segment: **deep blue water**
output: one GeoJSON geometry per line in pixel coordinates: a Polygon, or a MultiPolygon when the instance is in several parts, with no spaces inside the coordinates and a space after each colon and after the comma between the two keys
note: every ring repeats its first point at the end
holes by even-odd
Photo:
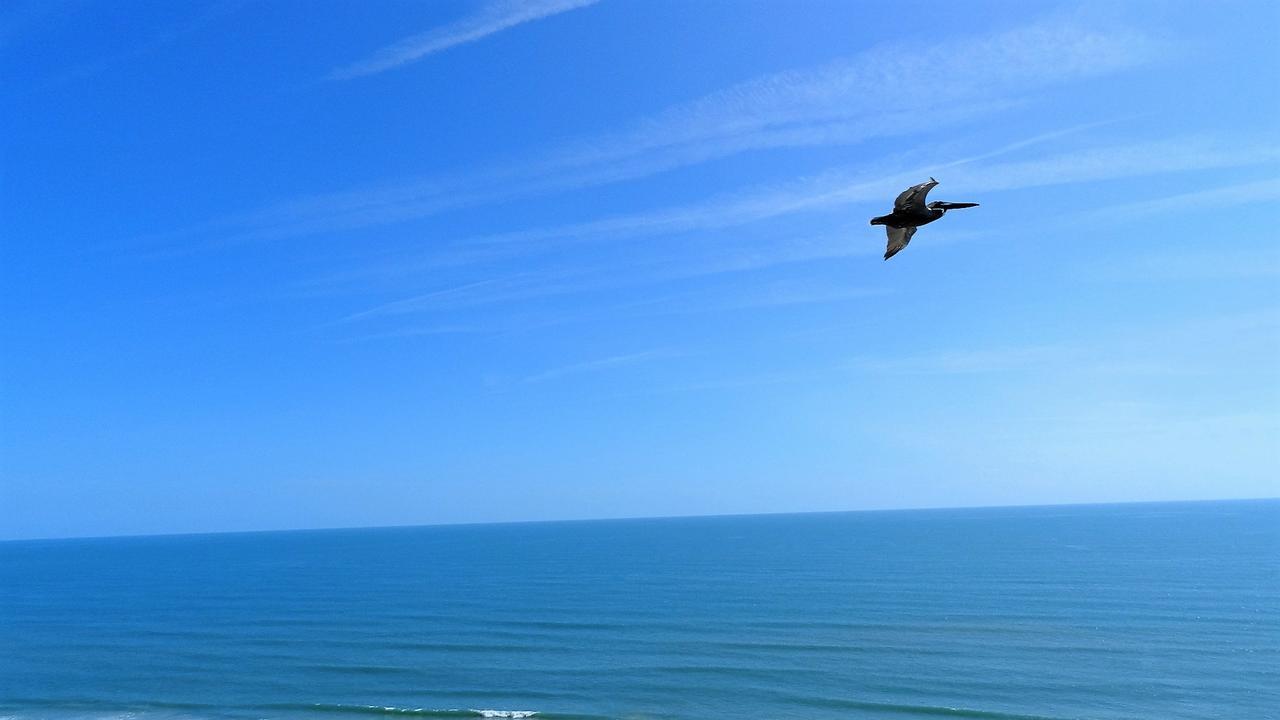
{"type": "Polygon", "coordinates": [[[473,716],[478,711],[537,711],[540,718],[777,718],[1280,718],[1280,500],[551,523],[19,542],[0,543],[0,718],[356,718],[382,715],[473,716]]]}

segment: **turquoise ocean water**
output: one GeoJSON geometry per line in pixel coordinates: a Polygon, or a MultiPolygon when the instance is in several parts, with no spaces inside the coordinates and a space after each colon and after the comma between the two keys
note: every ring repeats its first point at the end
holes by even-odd
{"type": "Polygon", "coordinates": [[[1015,718],[1280,718],[1280,501],[1229,502],[854,513],[349,530],[0,543],[0,718],[226,718],[499,717],[655,719],[1015,718]]]}

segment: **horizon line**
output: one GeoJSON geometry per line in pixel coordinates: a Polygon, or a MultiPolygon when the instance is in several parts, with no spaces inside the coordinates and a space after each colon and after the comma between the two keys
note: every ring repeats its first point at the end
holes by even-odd
{"type": "Polygon", "coordinates": [[[129,539],[321,532],[517,525],[568,523],[589,523],[658,520],[733,518],[904,512],[931,512],[953,510],[988,510],[1142,505],[1241,502],[1280,502],[1280,496],[1261,497],[1233,497],[1186,499],[1075,502],[1052,503],[898,507],[830,510],[801,510],[797,511],[656,515],[484,521],[440,522],[434,523],[288,528],[245,530],[222,530],[191,532],[170,532],[109,535],[53,536],[0,539],[0,545],[13,543],[129,539]]]}

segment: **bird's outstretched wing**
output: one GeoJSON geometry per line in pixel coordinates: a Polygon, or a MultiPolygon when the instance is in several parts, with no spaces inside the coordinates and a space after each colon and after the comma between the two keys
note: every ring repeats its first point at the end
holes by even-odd
{"type": "Polygon", "coordinates": [[[927,214],[926,198],[929,191],[939,183],[931,178],[928,182],[920,183],[909,188],[897,197],[894,204],[894,213],[927,214]]]}
{"type": "Polygon", "coordinates": [[[884,259],[887,260],[894,255],[906,247],[909,243],[917,228],[913,227],[897,228],[886,225],[887,237],[887,244],[884,259]]]}

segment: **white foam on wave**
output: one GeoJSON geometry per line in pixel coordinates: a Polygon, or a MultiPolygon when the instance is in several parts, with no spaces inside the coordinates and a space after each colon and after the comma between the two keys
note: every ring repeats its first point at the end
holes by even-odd
{"type": "Polygon", "coordinates": [[[504,720],[517,720],[531,718],[537,715],[538,711],[527,710],[469,709],[464,710],[455,708],[443,709],[437,709],[421,707],[407,707],[368,705],[358,707],[370,710],[377,710],[390,714],[418,714],[429,715],[438,713],[443,714],[459,714],[467,712],[472,713],[480,717],[504,720]]]}

